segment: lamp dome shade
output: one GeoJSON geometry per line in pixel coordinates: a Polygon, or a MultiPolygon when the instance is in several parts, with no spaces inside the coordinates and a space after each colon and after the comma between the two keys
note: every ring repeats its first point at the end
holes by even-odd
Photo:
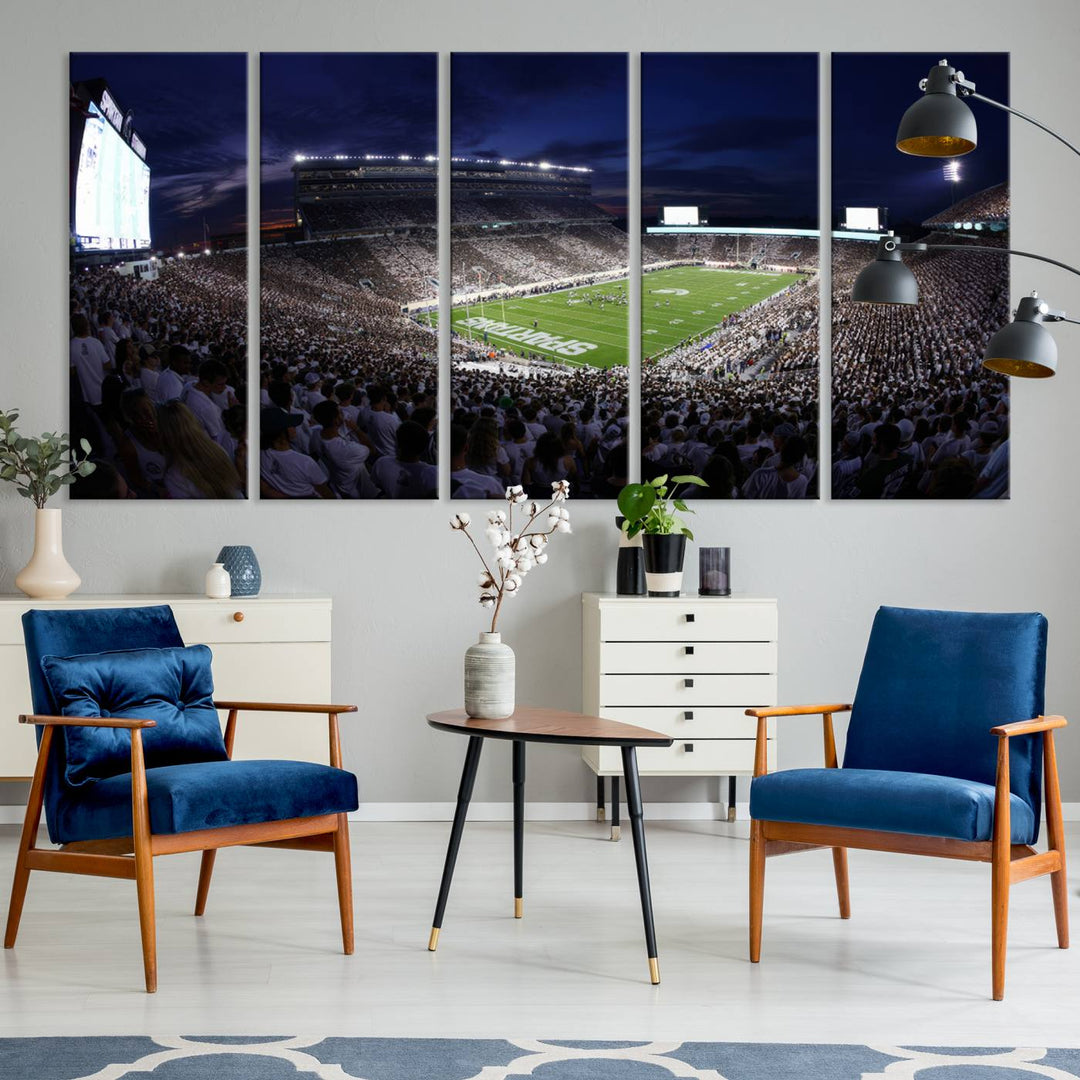
{"type": "Polygon", "coordinates": [[[864,267],[856,277],[851,294],[852,300],[862,303],[916,305],[919,301],[919,288],[914,273],[897,257],[893,258],[878,258],[864,267]]]}
{"type": "Polygon", "coordinates": [[[971,109],[958,97],[953,79],[956,70],[943,61],[932,69],[923,84],[925,91],[924,95],[909,107],[902,118],[896,136],[897,149],[910,155],[928,157],[954,157],[970,153],[977,146],[977,124],[971,109]]]}
{"type": "Polygon", "coordinates": [[[1058,356],[1056,342],[1052,334],[1038,321],[1022,318],[1018,311],[1018,318],[997,331],[989,342],[982,366],[999,373],[1024,378],[1049,378],[1056,373],[1058,356]]]}

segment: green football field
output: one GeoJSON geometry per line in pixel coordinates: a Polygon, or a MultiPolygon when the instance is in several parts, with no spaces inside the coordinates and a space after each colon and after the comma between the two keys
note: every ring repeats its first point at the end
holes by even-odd
{"type": "MultiPolygon", "coordinates": [[[[500,302],[495,301],[455,308],[451,316],[457,333],[485,341],[501,349],[518,353],[535,353],[569,365],[588,364],[602,368],[628,363],[628,305],[602,300],[602,296],[624,296],[629,286],[626,278],[621,280],[500,302]]],[[[645,274],[642,283],[642,350],[645,357],[660,355],[681,342],[711,329],[730,313],[742,310],[787,287],[802,276],[794,273],[718,269],[696,266],[662,270],[645,274]]]]}

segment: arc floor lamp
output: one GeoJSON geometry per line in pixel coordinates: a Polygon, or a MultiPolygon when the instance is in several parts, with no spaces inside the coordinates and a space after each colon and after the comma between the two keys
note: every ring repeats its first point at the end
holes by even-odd
{"type": "MultiPolygon", "coordinates": [[[[919,84],[924,95],[907,109],[899,124],[895,143],[900,152],[923,157],[958,157],[977,148],[977,121],[965,98],[981,101],[1018,117],[1043,130],[1080,156],[1080,149],[1045,124],[1020,111],[977,92],[975,84],[942,59],[919,84]]],[[[1053,309],[1034,292],[1020,301],[1013,320],[995,333],[988,344],[982,365],[993,371],[1026,378],[1046,378],[1055,374],[1057,367],[1057,344],[1043,324],[1049,322],[1080,322],[1067,317],[1065,312],[1053,309]]],[[[879,238],[876,259],[858,273],[852,291],[853,301],[876,304],[918,304],[920,295],[914,273],[902,262],[901,251],[951,250],[1020,256],[1048,263],[1080,276],[1080,269],[1038,254],[986,245],[905,243],[891,234],[879,238]]]]}

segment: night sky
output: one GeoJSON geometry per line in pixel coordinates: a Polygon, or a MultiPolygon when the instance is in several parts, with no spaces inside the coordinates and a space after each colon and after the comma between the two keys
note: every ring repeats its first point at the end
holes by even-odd
{"type": "Polygon", "coordinates": [[[453,53],[451,60],[451,151],[454,156],[539,161],[592,168],[593,199],[619,216],[626,213],[628,113],[627,81],[629,60],[625,53],[453,53]]]}
{"type": "Polygon", "coordinates": [[[133,128],[147,146],[147,162],[151,171],[150,218],[152,243],[158,249],[203,242],[203,221],[212,235],[242,232],[246,227],[247,175],[247,55],[239,53],[71,53],[70,76],[72,83],[104,77],[120,109],[133,111],[133,128]]]}
{"type": "Polygon", "coordinates": [[[978,147],[960,158],[960,183],[945,180],[942,159],[919,158],[900,153],[895,147],[896,129],[906,109],[922,95],[917,84],[944,55],[975,84],[979,93],[1008,104],[1008,53],[934,53],[868,53],[832,55],[833,224],[842,220],[844,206],[883,206],[889,209],[888,225],[907,239],[919,231],[919,223],[962,198],[1008,179],[1009,166],[1008,115],[990,105],[969,101],[978,125],[978,147]]]}
{"type": "Polygon", "coordinates": [[[713,226],[818,227],[818,56],[810,53],[647,53],[642,56],[642,215],[646,225],[655,224],[660,205],[697,205],[713,226]]]}
{"type": "Polygon", "coordinates": [[[425,155],[437,153],[437,55],[433,53],[263,53],[261,59],[261,220],[264,225],[286,222],[292,215],[293,185],[291,168],[295,154],[320,155],[367,153],[425,155]]]}

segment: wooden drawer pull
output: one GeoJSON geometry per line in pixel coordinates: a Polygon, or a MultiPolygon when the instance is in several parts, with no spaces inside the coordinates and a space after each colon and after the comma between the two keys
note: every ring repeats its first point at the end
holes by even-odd
{"type": "Polygon", "coordinates": [[[694,688],[694,678],[685,678],[684,681],[684,688],[694,688]]]}
{"type": "Polygon", "coordinates": [[[695,655],[695,647],[692,645],[685,645],[684,648],[685,655],[695,655]]]}
{"type": "Polygon", "coordinates": [[[238,623],[242,622],[244,619],[244,614],[242,611],[238,611],[233,614],[233,620],[238,623]]]}

